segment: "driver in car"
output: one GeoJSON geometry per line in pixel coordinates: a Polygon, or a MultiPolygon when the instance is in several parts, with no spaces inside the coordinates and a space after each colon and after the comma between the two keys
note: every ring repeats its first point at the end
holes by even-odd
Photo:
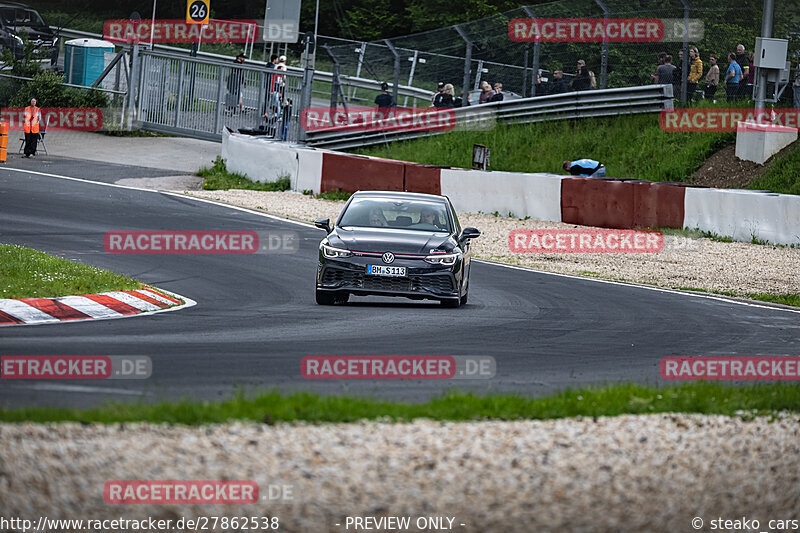
{"type": "Polygon", "coordinates": [[[434,226],[438,228],[440,227],[439,223],[438,216],[432,209],[423,209],[420,214],[419,224],[425,225],[429,225],[434,226]]]}

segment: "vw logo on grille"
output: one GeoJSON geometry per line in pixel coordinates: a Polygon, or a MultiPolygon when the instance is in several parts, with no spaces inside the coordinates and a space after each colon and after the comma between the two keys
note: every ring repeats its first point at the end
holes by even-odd
{"type": "Polygon", "coordinates": [[[387,252],[383,254],[382,258],[383,262],[388,264],[393,262],[395,258],[394,254],[391,252],[387,252]]]}

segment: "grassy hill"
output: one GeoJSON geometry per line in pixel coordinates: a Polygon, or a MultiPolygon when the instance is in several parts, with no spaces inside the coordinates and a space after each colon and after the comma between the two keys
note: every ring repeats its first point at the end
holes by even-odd
{"type": "MultiPolygon", "coordinates": [[[[457,131],[431,137],[354,150],[357,153],[430,164],[467,168],[471,167],[472,144],[483,144],[491,149],[490,170],[562,173],[562,161],[587,157],[604,162],[609,177],[664,181],[690,182],[692,174],[715,152],[735,142],[735,133],[667,133],[660,128],[657,113],[559,121],[520,125],[499,125],[490,131],[457,131]]],[[[770,168],[756,181],[748,187],[800,195],[800,152],[795,147],[768,161],[770,168]]]]}

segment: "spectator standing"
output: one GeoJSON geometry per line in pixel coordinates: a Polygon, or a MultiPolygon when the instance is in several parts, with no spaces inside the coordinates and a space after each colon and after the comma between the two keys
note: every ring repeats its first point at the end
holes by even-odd
{"type": "Polygon", "coordinates": [[[752,99],[753,97],[754,82],[755,78],[754,58],[754,54],[752,52],[748,54],[749,68],[747,78],[747,85],[746,89],[745,96],[752,99]]]}
{"type": "Polygon", "coordinates": [[[726,83],[726,91],[727,101],[730,102],[737,100],[739,97],[739,88],[742,77],[742,70],[736,59],[736,55],[732,53],[728,55],[729,64],[726,70],[726,75],[725,79],[726,83]]]}
{"type": "Polygon", "coordinates": [[[498,102],[503,101],[504,97],[502,93],[502,87],[503,89],[502,83],[496,82],[495,82],[494,86],[494,90],[495,94],[491,97],[490,102],[498,102]]]}
{"type": "Polygon", "coordinates": [[[560,94],[568,92],[568,87],[563,77],[563,70],[557,70],[553,72],[553,80],[551,83],[547,94],[560,94]]]}
{"type": "Polygon", "coordinates": [[[715,103],[714,96],[718,88],[720,72],[717,63],[717,56],[714,54],[710,54],[709,57],[710,67],[705,78],[705,82],[704,99],[712,99],[715,103]]]}
{"type": "Polygon", "coordinates": [[[659,69],[665,62],[667,54],[664,52],[658,53],[657,67],[655,73],[650,75],[651,79],[654,84],[660,84],[659,77],[659,69]]]}
{"type": "Polygon", "coordinates": [[[37,147],[39,136],[39,129],[41,118],[41,114],[40,109],[37,105],[37,100],[32,98],[29,105],[24,109],[24,123],[23,127],[25,136],[24,157],[29,158],[36,155],[37,147]]]}
{"type": "Polygon", "coordinates": [[[448,83],[444,85],[441,98],[438,105],[435,107],[444,108],[453,108],[455,104],[455,95],[454,86],[448,83]]]}
{"type": "Polygon", "coordinates": [[[264,118],[268,119],[272,116],[276,114],[280,106],[280,102],[275,89],[276,82],[278,77],[274,72],[279,56],[274,53],[265,67],[268,71],[266,78],[266,97],[264,118]]]}
{"type": "MultiPolygon", "coordinates": [[[[244,69],[237,67],[231,67],[227,80],[227,87],[226,108],[230,113],[238,109],[241,110],[242,104],[241,88],[244,81],[244,69]]],[[[245,54],[242,51],[234,60],[235,64],[240,65],[244,63],[246,58],[245,54]]]]}
{"type": "Polygon", "coordinates": [[[691,47],[689,51],[690,63],[690,71],[687,78],[687,99],[690,103],[692,101],[696,90],[697,84],[701,78],[703,73],[703,64],[699,55],[699,50],[695,47],[691,47]]]}
{"type": "Polygon", "coordinates": [[[662,84],[671,85],[673,82],[674,73],[676,68],[672,63],[672,56],[667,54],[664,59],[664,64],[659,66],[657,70],[657,80],[658,84],[662,84]]]}
{"type": "Polygon", "coordinates": [[[490,100],[495,94],[490,85],[487,81],[482,81],[480,85],[481,88],[481,92],[479,96],[478,103],[480,104],[484,104],[490,101],[490,100]]]}
{"type": "Polygon", "coordinates": [[[591,87],[591,82],[588,70],[586,67],[585,61],[581,59],[577,63],[576,75],[571,84],[573,91],[589,90],[591,87]]]}
{"type": "Polygon", "coordinates": [[[441,101],[443,97],[444,92],[445,84],[444,82],[439,82],[437,86],[437,91],[432,98],[432,107],[441,107],[441,101]]]}
{"type": "Polygon", "coordinates": [[[389,86],[385,81],[381,85],[381,93],[376,97],[374,101],[378,108],[381,109],[389,108],[393,107],[394,103],[392,98],[388,91],[389,86]]]}
{"type": "Polygon", "coordinates": [[[606,170],[603,164],[594,160],[584,158],[573,161],[564,161],[562,167],[566,171],[575,176],[588,177],[606,177],[606,170]]]}
{"type": "Polygon", "coordinates": [[[741,99],[745,98],[747,87],[747,79],[749,75],[750,61],[749,56],[745,53],[745,49],[744,45],[740,44],[737,46],[735,59],[739,66],[741,71],[740,75],[738,97],[737,99],[741,99]]]}

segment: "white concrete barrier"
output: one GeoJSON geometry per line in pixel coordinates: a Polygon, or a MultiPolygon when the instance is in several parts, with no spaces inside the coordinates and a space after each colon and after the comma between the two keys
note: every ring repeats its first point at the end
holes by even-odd
{"type": "Polygon", "coordinates": [[[298,149],[297,152],[299,160],[297,179],[292,181],[292,189],[296,191],[302,192],[306,190],[310,190],[315,194],[321,193],[321,186],[323,155],[324,151],[315,149],[298,149]]]}
{"type": "Polygon", "coordinates": [[[800,196],[742,190],[686,188],[684,227],[692,229],[697,228],[724,236],[729,236],[738,241],[750,241],[754,238],[776,244],[800,244],[800,196]]]}
{"type": "Polygon", "coordinates": [[[449,197],[459,212],[477,212],[492,213],[496,211],[503,216],[507,216],[510,212],[514,217],[523,218],[528,216],[534,219],[561,222],[561,176],[543,173],[522,173],[452,169],[441,169],[441,193],[449,197]]]}
{"type": "Polygon", "coordinates": [[[291,145],[253,136],[229,133],[226,129],[223,133],[222,142],[222,157],[225,161],[227,170],[231,172],[243,174],[253,181],[262,182],[274,182],[280,178],[288,175],[293,183],[297,183],[298,169],[298,146],[291,145]]]}
{"type": "Polygon", "coordinates": [[[798,129],[769,124],[761,124],[745,121],[737,123],[737,131],[735,151],[736,158],[754,162],[758,164],[763,164],[774,155],[798,139],[798,129]]]}

